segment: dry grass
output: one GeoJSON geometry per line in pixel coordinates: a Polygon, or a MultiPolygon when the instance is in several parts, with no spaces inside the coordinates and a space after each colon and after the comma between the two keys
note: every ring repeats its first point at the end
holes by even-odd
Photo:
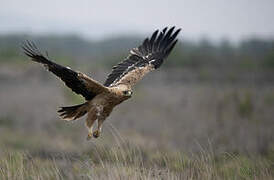
{"type": "Polygon", "coordinates": [[[156,152],[157,153],[147,152],[141,154],[136,149],[132,151],[131,147],[124,147],[122,151],[120,148],[105,149],[101,146],[97,151],[92,153],[96,157],[86,154],[78,157],[74,157],[64,154],[58,157],[44,158],[32,156],[28,153],[20,152],[5,152],[1,154],[0,167],[0,179],[64,179],[274,179],[273,164],[265,158],[256,157],[254,160],[252,157],[238,156],[227,154],[217,158],[208,152],[203,152],[199,155],[189,157],[178,153],[173,154],[156,152]],[[151,155],[145,158],[148,153],[151,155]]]}
{"type": "Polygon", "coordinates": [[[273,158],[256,155],[222,153],[217,156],[211,146],[204,148],[200,146],[200,152],[193,154],[187,154],[177,151],[170,151],[159,149],[150,149],[145,147],[137,146],[124,139],[117,133],[113,132],[115,144],[110,146],[102,142],[94,142],[92,147],[82,152],[77,152],[49,151],[46,149],[41,149],[44,145],[35,150],[29,151],[17,149],[13,147],[0,151],[1,160],[0,161],[0,179],[59,179],[274,179],[274,171],[273,167],[274,163],[273,158]]]}

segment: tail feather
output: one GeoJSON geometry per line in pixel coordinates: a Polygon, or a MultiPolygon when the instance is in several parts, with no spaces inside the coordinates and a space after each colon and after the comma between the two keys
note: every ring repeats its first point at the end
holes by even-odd
{"type": "Polygon", "coordinates": [[[69,120],[75,120],[83,116],[87,113],[88,109],[88,104],[87,102],[85,103],[73,106],[65,107],[60,107],[60,111],[59,109],[58,112],[60,116],[61,117],[65,120],[71,121],[69,120]]]}

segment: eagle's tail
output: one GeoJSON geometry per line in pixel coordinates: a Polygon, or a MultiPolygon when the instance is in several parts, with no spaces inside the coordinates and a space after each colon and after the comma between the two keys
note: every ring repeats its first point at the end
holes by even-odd
{"type": "Polygon", "coordinates": [[[60,107],[60,110],[58,110],[58,113],[60,113],[60,117],[64,118],[63,119],[68,121],[75,120],[85,115],[88,111],[88,102],[85,102],[85,103],[73,106],[65,107],[60,107]]]}

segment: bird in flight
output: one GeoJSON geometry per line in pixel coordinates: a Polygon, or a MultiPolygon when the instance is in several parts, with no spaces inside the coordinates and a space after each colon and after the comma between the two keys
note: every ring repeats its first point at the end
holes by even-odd
{"type": "Polygon", "coordinates": [[[157,30],[152,34],[150,38],[146,38],[140,46],[131,50],[128,56],[122,61],[113,67],[104,84],[98,82],[85,74],[60,65],[52,61],[46,56],[41,53],[41,52],[33,42],[27,41],[21,46],[25,54],[30,57],[32,61],[43,64],[46,68],[48,70],[57,76],[74,92],[83,96],[86,100],[84,103],[77,105],[65,107],[61,107],[58,111],[61,118],[68,121],[73,121],[87,114],[86,123],[88,130],[87,141],[93,137],[95,138],[99,137],[102,130],[102,125],[105,120],[110,114],[115,106],[130,98],[132,95],[132,87],[148,73],[160,67],[174,47],[178,40],[176,38],[181,29],[175,29],[175,27],[168,28],[166,27],[161,31],[157,30]],[[93,125],[96,120],[98,121],[97,129],[93,132],[93,125]]]}

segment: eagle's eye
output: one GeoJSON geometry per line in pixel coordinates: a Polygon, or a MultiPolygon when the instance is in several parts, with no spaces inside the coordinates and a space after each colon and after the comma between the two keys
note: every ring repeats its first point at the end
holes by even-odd
{"type": "Polygon", "coordinates": [[[123,94],[126,96],[131,96],[132,92],[133,91],[123,91],[123,94]]]}

